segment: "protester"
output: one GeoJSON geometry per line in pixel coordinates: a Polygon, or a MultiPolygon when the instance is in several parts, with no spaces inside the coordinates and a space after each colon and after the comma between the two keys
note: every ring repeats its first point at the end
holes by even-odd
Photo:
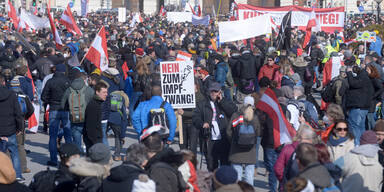
{"type": "Polygon", "coordinates": [[[330,160],[333,162],[345,155],[351,150],[355,147],[354,142],[354,137],[350,131],[348,125],[347,121],[340,119],[342,120],[336,120],[333,127],[332,131],[328,137],[328,141],[327,143],[328,149],[330,156],[330,160]]]}
{"type": "Polygon", "coordinates": [[[237,172],[233,167],[224,165],[225,166],[222,166],[214,172],[213,181],[213,187],[215,192],[225,192],[229,191],[238,192],[242,192],[242,191],[241,187],[237,184],[237,181],[238,177],[237,172]]]}

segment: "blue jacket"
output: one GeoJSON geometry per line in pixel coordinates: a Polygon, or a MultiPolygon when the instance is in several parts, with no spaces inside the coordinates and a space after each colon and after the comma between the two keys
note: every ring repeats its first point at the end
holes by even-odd
{"type": "Polygon", "coordinates": [[[32,101],[34,100],[34,96],[33,92],[32,81],[30,78],[26,77],[21,77],[19,78],[20,86],[20,87],[24,94],[26,94],[30,99],[32,101]]]}
{"type": "Polygon", "coordinates": [[[102,120],[107,120],[109,119],[110,111],[110,98],[109,94],[110,94],[115,91],[123,91],[124,89],[124,81],[120,74],[119,77],[120,79],[119,84],[117,84],[111,79],[103,75],[101,77],[102,81],[103,80],[109,84],[108,91],[108,96],[105,102],[103,102],[102,107],[102,120]]]}
{"type": "MultiPolygon", "coordinates": [[[[150,100],[142,102],[140,102],[138,106],[134,112],[132,118],[132,123],[134,128],[140,137],[141,133],[144,128],[147,128],[149,119],[150,110],[153,109],[160,108],[161,104],[163,101],[162,97],[158,96],[153,96],[150,100]]],[[[168,139],[169,141],[173,141],[175,133],[177,121],[176,123],[176,117],[174,111],[174,110],[171,105],[167,102],[164,106],[165,111],[168,119],[169,125],[169,135],[168,139]]]]}
{"type": "Polygon", "coordinates": [[[217,66],[215,73],[215,80],[220,83],[222,87],[225,85],[228,69],[228,67],[226,63],[224,62],[220,62],[222,63],[218,63],[217,66]]]}
{"type": "Polygon", "coordinates": [[[372,42],[370,45],[369,49],[370,51],[374,51],[381,57],[382,41],[380,37],[378,36],[376,36],[376,42],[372,42]]]}

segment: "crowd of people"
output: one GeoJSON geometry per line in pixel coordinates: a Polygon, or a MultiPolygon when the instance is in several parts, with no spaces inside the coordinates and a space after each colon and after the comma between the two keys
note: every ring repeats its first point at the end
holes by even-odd
{"type": "Polygon", "coordinates": [[[112,13],[89,13],[86,19],[77,17],[78,25],[83,32],[82,36],[73,35],[62,26],[58,26],[65,46],[60,49],[56,47],[50,31],[44,29],[32,32],[24,30],[21,34],[24,39],[12,29],[10,21],[0,21],[10,29],[0,31],[0,148],[0,191],[66,191],[92,192],[101,191],[146,191],[171,192],[182,191],[197,192],[202,191],[233,192],[254,191],[255,177],[258,173],[259,161],[263,160],[267,173],[269,191],[305,192],[320,191],[382,191],[384,156],[383,84],[384,80],[381,34],[377,31],[377,40],[366,47],[360,43],[351,41],[353,32],[372,23],[372,17],[364,16],[347,20],[344,36],[337,31],[330,34],[323,32],[313,33],[309,45],[303,48],[304,32],[296,28],[291,28],[290,41],[291,46],[287,49],[276,49],[276,36],[259,36],[248,40],[219,44],[217,27],[214,20],[207,26],[195,26],[190,23],[169,23],[165,17],[141,15],[144,21],[131,24],[134,16],[129,16],[126,23],[117,23],[117,17],[112,13]],[[174,109],[171,104],[163,100],[160,79],[160,61],[175,61],[179,50],[191,54],[194,65],[195,108],[174,109]],[[30,173],[26,156],[25,141],[28,137],[27,131],[36,106],[40,106],[40,112],[44,114],[40,131],[49,134],[49,160],[46,165],[59,168],[56,172],[48,169],[35,174],[31,183],[24,183],[23,174],[30,173]],[[257,107],[263,94],[271,90],[276,97],[280,111],[295,131],[292,141],[276,147],[276,124],[270,114],[257,107]],[[105,26],[107,34],[108,68],[102,71],[84,57],[100,26],[105,26]],[[333,58],[340,58],[342,65],[332,72],[339,74],[324,82],[325,68],[331,67],[333,58]],[[127,129],[133,129],[137,134],[135,141],[124,151],[127,129]],[[177,137],[177,116],[182,116],[182,144],[177,137]],[[109,144],[107,138],[110,132],[114,137],[114,145],[109,144]],[[197,154],[204,156],[204,161],[197,161],[197,154]],[[120,166],[112,167],[114,162],[122,162],[120,166]],[[262,149],[264,158],[257,156],[262,149]],[[205,161],[206,169],[201,166],[205,161]],[[64,136],[65,144],[61,141],[64,136]]]}

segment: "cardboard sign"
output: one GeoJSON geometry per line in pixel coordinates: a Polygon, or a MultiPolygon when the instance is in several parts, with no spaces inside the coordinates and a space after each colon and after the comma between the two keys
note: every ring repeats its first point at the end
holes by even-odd
{"type": "Polygon", "coordinates": [[[162,89],[162,96],[164,100],[171,104],[174,109],[181,108],[195,108],[195,91],[194,86],[193,61],[167,61],[165,62],[161,62],[160,65],[161,85],[162,89]]]}
{"type": "Polygon", "coordinates": [[[375,32],[363,31],[365,32],[358,31],[357,33],[356,40],[359,41],[374,42],[376,41],[376,34],[375,32]]]}

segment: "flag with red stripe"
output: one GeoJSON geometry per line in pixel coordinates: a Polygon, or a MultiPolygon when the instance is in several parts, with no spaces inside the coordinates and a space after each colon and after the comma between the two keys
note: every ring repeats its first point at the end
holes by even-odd
{"type": "Polygon", "coordinates": [[[260,110],[268,114],[268,115],[273,121],[273,129],[274,147],[276,148],[283,144],[290,142],[291,142],[293,137],[296,133],[295,129],[291,125],[286,118],[278,101],[275,94],[272,90],[268,88],[262,96],[258,103],[256,107],[260,110]]]}
{"type": "Polygon", "coordinates": [[[63,43],[62,42],[59,34],[54,23],[54,21],[51,15],[50,10],[51,10],[50,7],[50,0],[47,6],[48,17],[49,19],[51,28],[55,42],[56,46],[57,49],[61,49],[63,45],[63,43]]]}
{"type": "MultiPolygon", "coordinates": [[[[323,77],[322,84],[324,88],[331,80],[339,75],[339,73],[340,67],[344,65],[344,63],[341,57],[342,56],[333,56],[325,63],[323,71],[323,77]]],[[[321,101],[321,109],[324,110],[327,108],[328,104],[322,100],[321,101]]]]}
{"type": "MultiPolygon", "coordinates": [[[[34,112],[28,120],[28,129],[31,131],[36,133],[37,132],[38,124],[38,120],[37,116],[39,116],[39,113],[40,109],[34,105],[35,110],[34,112]]],[[[35,94],[35,87],[31,73],[29,69],[28,64],[27,65],[28,70],[27,73],[27,77],[31,79],[33,94],[34,96],[35,94]]]]}
{"type": "Polygon", "coordinates": [[[103,25],[102,27],[96,36],[91,45],[91,46],[85,56],[85,58],[89,60],[91,62],[98,68],[102,71],[106,70],[108,67],[108,58],[107,45],[107,41],[105,33],[105,29],[103,25]]]}
{"type": "Polygon", "coordinates": [[[122,66],[122,68],[124,76],[124,80],[126,80],[128,76],[128,74],[127,74],[129,71],[129,69],[127,65],[127,62],[125,61],[122,66]]]}
{"type": "Polygon", "coordinates": [[[63,13],[59,22],[66,27],[67,30],[75,35],[80,36],[82,36],[82,33],[77,25],[75,20],[72,14],[69,4],[68,5],[66,9],[63,13]]]}
{"type": "Polygon", "coordinates": [[[15,9],[10,0],[8,0],[8,16],[11,20],[13,24],[13,25],[15,28],[16,30],[18,27],[19,19],[17,15],[17,13],[15,9]]]}
{"type": "Polygon", "coordinates": [[[305,40],[304,38],[303,46],[301,47],[305,48],[308,44],[309,42],[313,31],[317,31],[319,27],[318,28],[319,24],[319,23],[316,19],[316,15],[314,10],[312,10],[310,17],[307,24],[306,31],[305,40]]]}

